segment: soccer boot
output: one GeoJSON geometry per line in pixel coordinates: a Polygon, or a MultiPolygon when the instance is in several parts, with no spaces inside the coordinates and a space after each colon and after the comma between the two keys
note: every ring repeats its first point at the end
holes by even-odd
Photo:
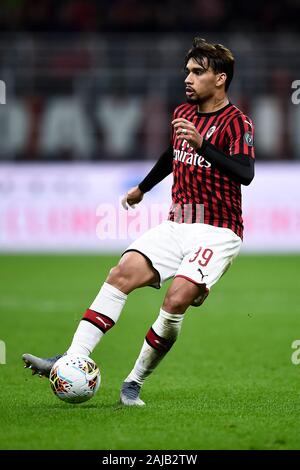
{"type": "Polygon", "coordinates": [[[38,374],[39,376],[43,376],[49,378],[51,370],[56,361],[62,357],[62,355],[58,355],[50,358],[42,358],[29,354],[23,354],[22,358],[24,362],[24,367],[32,370],[32,375],[38,374]]]}
{"type": "Polygon", "coordinates": [[[138,383],[134,381],[129,381],[131,382],[123,382],[121,390],[120,399],[121,404],[125,405],[126,406],[143,406],[146,404],[139,397],[139,392],[140,394],[141,387],[138,383]]]}

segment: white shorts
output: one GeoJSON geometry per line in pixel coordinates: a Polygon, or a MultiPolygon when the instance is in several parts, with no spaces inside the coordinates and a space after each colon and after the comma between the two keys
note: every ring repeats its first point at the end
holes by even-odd
{"type": "Polygon", "coordinates": [[[136,251],[141,253],[147,258],[159,275],[160,279],[153,287],[160,288],[163,282],[172,277],[182,277],[198,285],[205,284],[207,289],[214,285],[230,266],[239,252],[242,242],[241,238],[229,229],[200,223],[187,224],[185,223],[180,224],[172,221],[165,221],[156,227],[149,230],[131,244],[123,254],[129,251],[136,251]]]}

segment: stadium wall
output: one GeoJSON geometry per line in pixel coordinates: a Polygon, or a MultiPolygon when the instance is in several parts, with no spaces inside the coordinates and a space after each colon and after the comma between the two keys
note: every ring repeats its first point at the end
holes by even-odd
{"type": "MultiPolygon", "coordinates": [[[[5,253],[38,252],[66,252],[119,253],[134,239],[151,227],[156,225],[166,218],[170,204],[171,175],[144,197],[144,201],[134,210],[125,211],[121,205],[122,195],[131,187],[139,183],[152,166],[154,162],[135,162],[117,163],[103,163],[85,164],[81,163],[65,164],[2,164],[0,174],[0,252],[5,253]]],[[[243,251],[255,253],[300,252],[300,163],[261,163],[256,165],[256,178],[249,187],[243,187],[243,202],[245,229],[243,251]]]]}

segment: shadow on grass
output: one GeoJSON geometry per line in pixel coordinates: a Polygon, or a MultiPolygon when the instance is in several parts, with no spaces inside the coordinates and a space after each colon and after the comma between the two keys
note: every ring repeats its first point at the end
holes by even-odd
{"type": "MultiPolygon", "coordinates": [[[[85,404],[71,404],[67,403],[45,404],[40,404],[38,408],[46,410],[69,411],[71,410],[76,413],[77,409],[80,413],[80,410],[91,410],[95,411],[99,410],[106,410],[114,412],[121,412],[129,408],[117,402],[112,403],[107,403],[85,404]]],[[[141,407],[130,407],[135,409],[141,407]]]]}

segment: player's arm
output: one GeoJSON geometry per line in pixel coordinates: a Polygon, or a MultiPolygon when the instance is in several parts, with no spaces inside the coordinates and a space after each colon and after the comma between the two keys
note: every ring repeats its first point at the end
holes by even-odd
{"type": "Polygon", "coordinates": [[[173,147],[171,143],[168,148],[160,157],[154,166],[147,175],[144,179],[138,186],[140,190],[144,193],[150,191],[154,186],[160,182],[167,176],[172,172],[173,166],[173,147]]]}
{"type": "Polygon", "coordinates": [[[251,156],[243,154],[238,154],[230,155],[226,154],[210,143],[203,139],[203,145],[198,149],[196,149],[198,153],[202,155],[206,160],[213,164],[218,168],[226,173],[233,178],[238,182],[244,185],[249,185],[254,177],[254,160],[251,156]]]}
{"type": "Polygon", "coordinates": [[[173,147],[171,144],[168,148],[160,157],[154,166],[143,180],[139,185],[135,187],[130,189],[125,196],[122,201],[123,206],[127,209],[126,202],[130,207],[140,202],[143,198],[144,193],[150,191],[154,186],[160,182],[167,176],[172,172],[173,158],[173,147]]]}
{"type": "Polygon", "coordinates": [[[178,137],[186,139],[193,148],[208,161],[243,185],[249,185],[254,177],[254,158],[253,135],[253,126],[251,122],[247,120],[245,121],[241,116],[230,123],[227,130],[227,134],[229,143],[229,154],[225,153],[209,142],[202,137],[191,122],[183,119],[177,119],[173,121],[177,136],[178,137]]]}

